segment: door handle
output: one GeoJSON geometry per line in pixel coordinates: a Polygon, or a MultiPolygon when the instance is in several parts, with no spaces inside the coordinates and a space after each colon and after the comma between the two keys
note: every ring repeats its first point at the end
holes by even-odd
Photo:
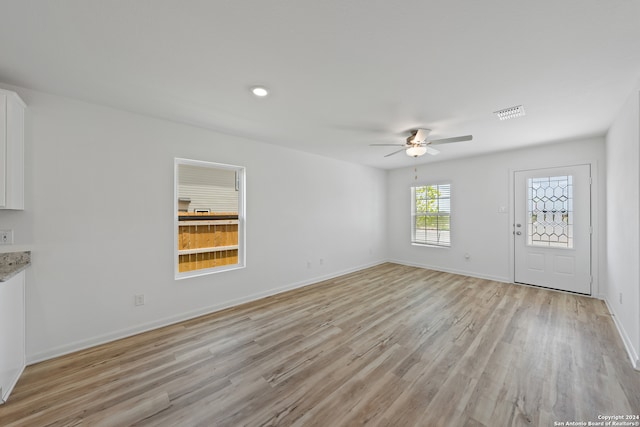
{"type": "Polygon", "coordinates": [[[514,234],[519,235],[523,234],[520,232],[522,231],[518,231],[514,234]]]}

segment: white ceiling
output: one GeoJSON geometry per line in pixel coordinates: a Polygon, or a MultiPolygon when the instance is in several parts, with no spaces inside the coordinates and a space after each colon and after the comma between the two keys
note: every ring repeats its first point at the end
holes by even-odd
{"type": "Polygon", "coordinates": [[[396,0],[134,0],[0,0],[0,82],[86,100],[376,167],[393,168],[411,165],[416,161],[403,153],[384,158],[394,147],[368,147],[369,143],[403,143],[408,128],[431,127],[433,138],[473,134],[473,141],[441,146],[441,155],[419,157],[420,163],[585,136],[603,135],[640,77],[640,0],[540,0],[527,2],[500,0],[396,0]],[[500,123],[491,112],[523,103],[527,116],[500,123]],[[248,88],[263,83],[273,93],[265,99],[253,98],[248,88]]]}

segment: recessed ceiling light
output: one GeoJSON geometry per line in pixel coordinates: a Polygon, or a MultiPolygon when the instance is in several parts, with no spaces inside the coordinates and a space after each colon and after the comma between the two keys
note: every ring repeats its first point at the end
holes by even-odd
{"type": "Polygon", "coordinates": [[[525,114],[524,107],[522,105],[516,106],[493,112],[501,120],[506,120],[526,115],[525,114]]]}
{"type": "Polygon", "coordinates": [[[264,97],[268,95],[268,90],[265,88],[261,86],[254,86],[256,87],[252,87],[251,90],[254,95],[258,97],[264,97]]]}

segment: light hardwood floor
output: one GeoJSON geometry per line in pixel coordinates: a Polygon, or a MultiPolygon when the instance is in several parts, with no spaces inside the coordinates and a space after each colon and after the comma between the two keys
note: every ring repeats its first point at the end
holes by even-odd
{"type": "Polygon", "coordinates": [[[280,425],[311,426],[375,425],[388,426],[507,426],[516,425],[553,426],[555,422],[598,421],[598,415],[640,414],[640,373],[632,368],[606,306],[597,299],[392,264],[385,264],[372,268],[28,367],[7,403],[0,407],[0,426],[128,426],[263,426],[280,425]]]}

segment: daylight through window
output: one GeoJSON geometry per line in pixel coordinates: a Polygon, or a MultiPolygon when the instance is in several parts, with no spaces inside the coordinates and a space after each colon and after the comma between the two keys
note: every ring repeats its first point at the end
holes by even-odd
{"type": "Polygon", "coordinates": [[[176,247],[176,278],[181,278],[244,267],[244,169],[240,167],[183,159],[176,159],[175,171],[176,177],[175,189],[176,247]]]}
{"type": "Polygon", "coordinates": [[[451,184],[439,184],[419,186],[411,188],[412,200],[412,244],[418,244],[449,247],[451,244],[450,228],[451,208],[451,184]]]}

